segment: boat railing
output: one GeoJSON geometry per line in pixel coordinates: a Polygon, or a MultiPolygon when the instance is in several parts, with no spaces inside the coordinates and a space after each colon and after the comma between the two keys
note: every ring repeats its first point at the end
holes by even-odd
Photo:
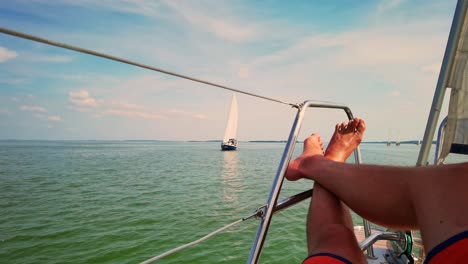
{"type": "Polygon", "coordinates": [[[439,162],[439,160],[441,152],[441,146],[443,142],[443,138],[444,136],[445,130],[447,123],[448,117],[445,117],[439,126],[437,137],[435,153],[434,158],[434,163],[436,166],[439,162]]]}
{"type": "MultiPolygon", "coordinates": [[[[359,246],[363,251],[369,248],[378,241],[381,240],[391,241],[395,241],[402,245],[406,245],[407,243],[407,237],[406,237],[404,232],[399,232],[395,231],[397,232],[384,232],[371,234],[371,235],[359,243],[359,246]]],[[[403,250],[406,250],[406,246],[404,246],[403,250]]]]}
{"type": "MultiPolygon", "coordinates": [[[[262,209],[262,211],[258,218],[260,222],[250,253],[247,264],[258,263],[266,236],[272,219],[273,213],[278,210],[279,204],[277,204],[278,199],[284,179],[287,167],[293,154],[295,145],[301,128],[306,111],[309,108],[319,108],[340,109],[345,112],[350,121],[354,118],[351,109],[345,105],[328,102],[323,102],[308,100],[301,104],[296,105],[293,107],[297,108],[297,112],[283,154],[267,200],[267,204],[262,209]]],[[[365,237],[367,238],[371,236],[371,231],[370,224],[367,220],[363,219],[365,237]]],[[[360,164],[362,161],[359,148],[354,151],[355,163],[360,164]]],[[[366,249],[368,258],[375,258],[372,243],[366,249]]],[[[284,209],[290,205],[283,206],[279,210],[284,209]]],[[[309,198],[305,196],[300,197],[304,199],[309,198]]]]}

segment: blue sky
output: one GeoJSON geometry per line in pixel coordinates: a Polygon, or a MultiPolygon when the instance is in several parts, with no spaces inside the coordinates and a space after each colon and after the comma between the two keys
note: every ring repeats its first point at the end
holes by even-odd
{"type": "MultiPolygon", "coordinates": [[[[367,120],[368,128],[365,140],[385,140],[389,137],[404,140],[422,138],[456,3],[452,0],[425,1],[395,0],[367,1],[223,1],[178,1],[120,0],[111,1],[36,0],[32,1],[1,1],[0,6],[0,26],[103,52],[290,102],[301,102],[307,99],[337,102],[350,106],[355,115],[367,120]]],[[[90,56],[0,34],[0,139],[134,139],[201,140],[222,138],[231,96],[229,92],[90,56]]],[[[268,139],[275,140],[287,138],[296,111],[290,107],[239,95],[239,140],[268,139]]],[[[301,139],[315,130],[327,140],[331,134],[333,125],[346,119],[342,112],[312,109],[307,113],[301,139]]]]}

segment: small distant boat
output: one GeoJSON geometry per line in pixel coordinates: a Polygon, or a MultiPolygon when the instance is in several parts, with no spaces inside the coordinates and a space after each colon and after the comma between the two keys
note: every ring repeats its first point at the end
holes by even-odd
{"type": "Polygon", "coordinates": [[[234,94],[233,94],[231,102],[230,112],[229,113],[227,125],[226,127],[224,136],[223,141],[221,144],[221,150],[224,151],[232,151],[237,149],[237,129],[238,117],[237,100],[234,94]]]}

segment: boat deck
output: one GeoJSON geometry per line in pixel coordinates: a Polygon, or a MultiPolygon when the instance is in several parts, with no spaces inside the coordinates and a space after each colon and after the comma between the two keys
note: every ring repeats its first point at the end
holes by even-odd
{"type": "MultiPolygon", "coordinates": [[[[368,263],[377,264],[399,264],[408,263],[406,257],[399,257],[393,250],[391,241],[379,240],[373,246],[375,255],[378,259],[372,259],[368,258],[368,263]]],[[[365,235],[363,226],[355,226],[354,231],[358,242],[365,240],[365,235]]],[[[413,249],[419,248],[418,252],[421,252],[422,248],[421,242],[419,239],[415,239],[413,249]]],[[[422,259],[415,259],[415,263],[422,263],[422,259]]],[[[379,232],[381,231],[372,228],[372,232],[379,232]]]]}

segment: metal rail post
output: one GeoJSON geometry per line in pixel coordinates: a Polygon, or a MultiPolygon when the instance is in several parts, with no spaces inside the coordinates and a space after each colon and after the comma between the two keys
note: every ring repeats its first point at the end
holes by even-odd
{"type": "MultiPolygon", "coordinates": [[[[298,106],[298,110],[281,160],[268,197],[267,203],[264,210],[265,210],[260,219],[260,223],[250,253],[247,263],[249,264],[258,263],[266,237],[277,202],[281,189],[287,167],[291,159],[300,129],[301,128],[305,112],[309,107],[322,108],[343,109],[346,113],[350,121],[353,117],[351,110],[346,106],[327,102],[305,101],[304,103],[298,106]]],[[[356,163],[361,163],[361,158],[359,148],[355,149],[355,155],[356,163]]],[[[370,226],[366,220],[364,220],[365,232],[367,238],[370,234],[370,226]]],[[[369,257],[374,257],[372,246],[367,251],[369,257]]]]}

